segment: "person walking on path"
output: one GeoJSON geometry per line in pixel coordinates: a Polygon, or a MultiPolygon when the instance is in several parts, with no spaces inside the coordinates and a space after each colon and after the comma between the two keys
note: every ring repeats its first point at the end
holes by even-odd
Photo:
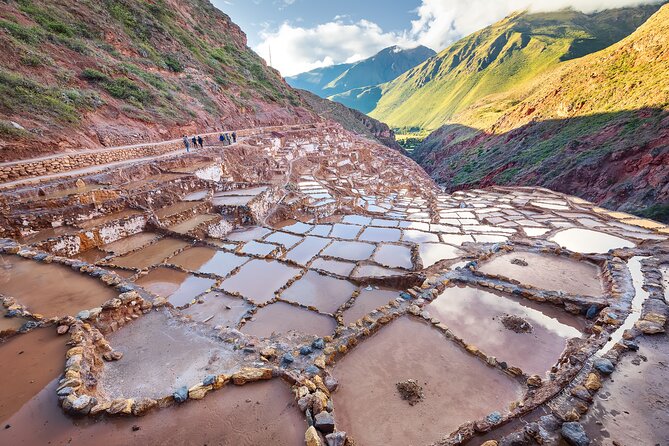
{"type": "Polygon", "coordinates": [[[222,132],[219,136],[219,140],[220,142],[224,142],[225,140],[224,135],[222,132]]]}
{"type": "Polygon", "coordinates": [[[188,139],[186,135],[183,135],[183,142],[185,146],[187,152],[191,151],[190,150],[190,147],[188,139]]]}
{"type": "Polygon", "coordinates": [[[203,148],[203,139],[200,135],[199,137],[198,135],[197,140],[200,147],[201,148],[203,148]]]}
{"type": "Polygon", "coordinates": [[[196,148],[197,150],[197,140],[196,136],[193,136],[191,139],[192,144],[195,150],[196,148]]]}
{"type": "Polygon", "coordinates": [[[234,133],[233,131],[232,136],[233,143],[236,143],[237,139],[237,136],[235,131],[234,133]]]}

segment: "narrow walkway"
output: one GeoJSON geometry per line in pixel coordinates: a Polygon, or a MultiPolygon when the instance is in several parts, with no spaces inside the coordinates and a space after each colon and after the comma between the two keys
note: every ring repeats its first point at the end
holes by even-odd
{"type": "MultiPolygon", "coordinates": [[[[143,162],[172,156],[186,153],[185,148],[181,148],[178,150],[154,156],[128,159],[105,164],[101,164],[60,172],[50,174],[19,179],[7,182],[0,183],[0,189],[5,189],[21,185],[28,185],[37,183],[47,180],[73,176],[78,176],[104,170],[113,167],[121,166],[132,163],[143,162]]],[[[152,146],[157,146],[177,143],[181,143],[182,138],[178,138],[164,141],[141,143],[140,144],[120,146],[102,148],[62,153],[46,156],[0,163],[0,167],[27,164],[46,160],[62,158],[79,154],[88,154],[152,146]]],[[[221,133],[230,133],[235,132],[239,134],[251,130],[255,133],[265,133],[272,131],[293,128],[297,126],[305,126],[313,124],[293,124],[282,126],[256,127],[236,130],[229,130],[205,133],[201,133],[200,136],[214,136],[218,137],[221,133]]],[[[247,138],[245,137],[237,136],[238,143],[247,138]]],[[[197,153],[195,150],[190,153],[197,153]]]]}

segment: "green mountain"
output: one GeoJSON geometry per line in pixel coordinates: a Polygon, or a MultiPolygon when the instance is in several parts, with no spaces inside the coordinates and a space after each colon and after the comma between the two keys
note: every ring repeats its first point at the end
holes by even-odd
{"type": "Polygon", "coordinates": [[[582,197],[610,208],[639,213],[658,220],[669,221],[669,75],[669,5],[665,5],[633,34],[604,50],[581,58],[561,63],[515,94],[519,102],[503,110],[495,123],[483,130],[460,124],[448,124],[431,134],[414,153],[415,158],[435,179],[450,189],[488,186],[493,184],[542,186],[582,197]]]}
{"type": "Polygon", "coordinates": [[[255,53],[247,47],[246,36],[230,18],[205,0],[60,0],[52,2],[33,0],[5,0],[0,4],[0,159],[7,160],[72,149],[167,139],[189,133],[266,124],[290,123],[315,119],[315,115],[304,107],[298,95],[255,53]]]}
{"type": "Polygon", "coordinates": [[[516,13],[457,42],[424,63],[410,70],[393,81],[383,85],[375,94],[379,99],[370,115],[397,128],[416,128],[433,130],[448,122],[461,122],[453,119],[458,113],[490,95],[506,95],[504,102],[494,97],[495,107],[483,107],[469,117],[468,124],[481,128],[495,121],[503,110],[517,100],[512,94],[515,90],[526,86],[542,74],[561,63],[605,48],[630,34],[658,9],[658,4],[611,10],[590,14],[567,10],[549,13],[516,13]]]}
{"type": "Polygon", "coordinates": [[[309,91],[322,97],[330,97],[356,88],[372,86],[393,80],[399,75],[421,63],[436,54],[432,49],[422,46],[410,49],[403,49],[397,46],[393,46],[383,50],[371,57],[353,64],[342,64],[314,70],[291,77],[285,78],[289,85],[309,91]]]}

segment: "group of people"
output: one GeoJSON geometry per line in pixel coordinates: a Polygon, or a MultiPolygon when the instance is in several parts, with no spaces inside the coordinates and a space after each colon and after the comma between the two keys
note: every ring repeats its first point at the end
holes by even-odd
{"type": "Polygon", "coordinates": [[[198,135],[199,136],[194,136],[189,140],[187,136],[188,135],[183,135],[183,141],[187,152],[191,152],[190,151],[191,142],[193,147],[195,150],[198,146],[203,149],[203,145],[204,141],[202,137],[198,135]]]}
{"type": "Polygon", "coordinates": [[[236,143],[237,137],[236,132],[231,132],[233,133],[223,133],[219,135],[219,141],[225,143],[228,145],[235,143],[236,143]]]}
{"type": "MultiPolygon", "coordinates": [[[[188,135],[183,135],[183,141],[186,151],[190,153],[191,144],[194,149],[199,148],[197,147],[203,148],[204,139],[200,136],[194,136],[189,140],[188,135]]],[[[218,140],[226,145],[230,145],[237,142],[237,136],[235,131],[231,133],[221,133],[218,140]]]]}

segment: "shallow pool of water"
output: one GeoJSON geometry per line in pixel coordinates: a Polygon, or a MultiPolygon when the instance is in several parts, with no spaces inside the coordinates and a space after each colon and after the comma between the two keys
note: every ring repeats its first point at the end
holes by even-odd
{"type": "Polygon", "coordinates": [[[612,249],[623,248],[634,248],[635,244],[625,239],[604,233],[580,228],[571,228],[558,232],[549,239],[555,242],[564,248],[574,252],[589,254],[603,254],[612,249]]]}
{"type": "Polygon", "coordinates": [[[251,321],[245,323],[241,330],[244,333],[260,338],[265,338],[270,336],[274,333],[286,333],[292,330],[306,334],[322,337],[332,335],[336,327],[336,323],[334,318],[283,302],[276,302],[258,310],[251,321]]]}
{"type": "Polygon", "coordinates": [[[146,275],[136,280],[136,283],[145,289],[159,296],[166,297],[173,306],[180,307],[189,304],[198,296],[210,288],[215,284],[214,280],[205,278],[197,277],[190,274],[163,267],[159,267],[151,271],[146,275]]]}
{"type": "Polygon", "coordinates": [[[266,260],[254,259],[240,268],[238,272],[226,280],[222,282],[221,287],[223,290],[234,293],[236,292],[258,304],[262,304],[272,300],[275,296],[275,292],[284,286],[291,279],[300,274],[302,270],[273,260],[266,260]]]}
{"type": "Polygon", "coordinates": [[[241,256],[228,252],[205,247],[193,247],[185,250],[170,260],[170,263],[180,266],[185,269],[205,273],[214,274],[223,277],[227,276],[229,273],[249,260],[249,257],[241,256]]]}
{"type": "Polygon", "coordinates": [[[339,307],[348,301],[351,297],[356,288],[351,282],[344,280],[326,276],[310,270],[304,276],[294,283],[281,294],[281,298],[285,300],[307,306],[312,306],[325,313],[335,313],[339,307]]]}

